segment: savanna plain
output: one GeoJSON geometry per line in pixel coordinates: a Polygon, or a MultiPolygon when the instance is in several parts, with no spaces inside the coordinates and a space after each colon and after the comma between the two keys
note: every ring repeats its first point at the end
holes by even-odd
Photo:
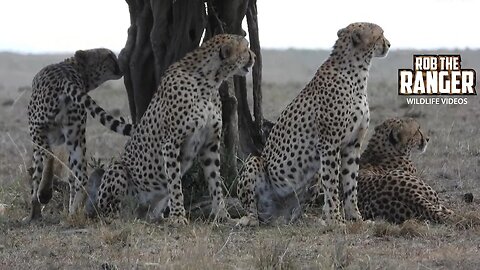
{"type": "MultiPolygon", "coordinates": [[[[375,59],[371,68],[368,90],[371,115],[370,135],[374,126],[391,117],[415,117],[430,137],[429,147],[423,155],[413,157],[422,176],[439,194],[446,204],[458,214],[454,222],[446,224],[436,224],[411,220],[399,225],[388,224],[383,221],[350,223],[340,229],[322,226],[320,220],[321,209],[308,208],[304,218],[292,224],[279,224],[254,228],[239,228],[226,224],[216,224],[200,219],[192,219],[190,225],[175,229],[164,224],[154,224],[133,218],[89,220],[81,217],[67,218],[64,189],[58,188],[52,201],[43,210],[43,219],[30,225],[22,222],[29,209],[29,180],[26,170],[30,165],[31,142],[28,134],[26,110],[31,91],[30,86],[33,75],[45,65],[63,60],[69,55],[27,55],[0,53],[0,269],[422,269],[480,269],[480,122],[480,97],[470,96],[466,105],[408,105],[405,98],[397,95],[397,69],[412,68],[412,54],[433,53],[459,53],[455,51],[414,52],[393,50],[386,59],[375,59]]],[[[266,118],[274,121],[282,110],[300,91],[328,55],[328,51],[286,50],[265,50],[263,73],[263,107],[266,118]]],[[[126,139],[109,131],[89,118],[87,132],[87,156],[106,160],[119,154],[126,139]]],[[[90,94],[95,100],[114,115],[128,116],[128,103],[122,80],[106,83],[90,94]]],[[[460,52],[462,57],[462,67],[480,71],[480,51],[465,50],[460,52]]],[[[56,173],[65,175],[66,171],[59,165],[56,173]]]]}

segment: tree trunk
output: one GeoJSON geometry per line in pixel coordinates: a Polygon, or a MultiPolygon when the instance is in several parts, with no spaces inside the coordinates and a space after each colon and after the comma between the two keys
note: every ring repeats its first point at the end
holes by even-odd
{"type": "Polygon", "coordinates": [[[222,104],[223,136],[222,174],[229,189],[237,173],[237,157],[243,159],[252,153],[258,154],[262,150],[264,139],[262,128],[263,120],[261,103],[262,99],[261,88],[261,69],[262,65],[258,29],[256,0],[209,0],[205,1],[195,0],[126,0],[129,7],[131,25],[128,31],[128,37],[124,48],[119,55],[120,65],[125,74],[124,79],[129,101],[130,112],[134,122],[138,123],[146,109],[166,69],[181,58],[188,52],[198,47],[203,33],[206,40],[217,34],[226,33],[245,35],[242,25],[243,18],[247,17],[248,31],[252,49],[257,57],[252,73],[253,79],[253,119],[250,110],[247,98],[247,87],[245,77],[235,77],[221,86],[220,93],[222,104]]]}

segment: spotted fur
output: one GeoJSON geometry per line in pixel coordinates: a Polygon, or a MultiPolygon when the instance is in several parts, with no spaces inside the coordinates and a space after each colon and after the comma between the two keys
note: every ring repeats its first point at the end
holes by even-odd
{"type": "Polygon", "coordinates": [[[418,152],[423,153],[426,149],[429,139],[422,131],[418,122],[410,118],[393,118],[386,121],[376,127],[373,135],[360,159],[360,168],[358,180],[358,206],[364,218],[371,219],[381,218],[396,223],[401,223],[410,218],[424,219],[442,223],[447,220],[453,212],[442,205],[436,192],[418,176],[417,171],[410,158],[412,152],[418,152]]]}
{"type": "Polygon", "coordinates": [[[256,225],[259,220],[267,223],[282,215],[288,222],[297,218],[309,194],[308,190],[320,175],[325,195],[324,212],[328,223],[344,222],[340,213],[339,190],[339,183],[343,184],[343,194],[345,215],[349,219],[362,219],[357,207],[356,180],[361,144],[369,122],[369,111],[367,99],[367,80],[370,64],[373,57],[382,57],[387,54],[390,44],[383,35],[383,31],[379,26],[369,23],[354,23],[338,31],[338,39],[329,58],[321,66],[313,78],[281,114],[270,134],[261,157],[254,157],[247,161],[238,185],[238,195],[250,214],[239,222],[245,225],[256,225]]]}
{"type": "Polygon", "coordinates": [[[176,224],[187,224],[182,189],[181,178],[191,166],[194,159],[198,156],[212,197],[212,216],[226,219],[228,215],[225,209],[220,171],[220,159],[219,150],[222,125],[221,108],[218,89],[223,81],[235,74],[244,76],[254,61],[254,54],[249,50],[247,41],[243,37],[234,35],[217,35],[204,43],[201,47],[188,54],[182,59],[168,68],[163,77],[159,87],[140,122],[133,132],[120,159],[107,168],[100,182],[98,191],[95,195],[97,208],[100,213],[107,214],[118,211],[127,197],[132,198],[142,209],[149,209],[147,218],[155,220],[161,218],[167,204],[170,200],[170,222],[176,224]]]}
{"type": "Polygon", "coordinates": [[[120,134],[129,135],[131,130],[131,124],[127,124],[122,120],[118,120],[105,112],[87,93],[106,81],[121,78],[122,74],[119,68],[115,54],[107,49],[101,48],[76,52],[74,57],[69,58],[59,63],[50,65],[42,69],[34,78],[32,84],[32,95],[27,109],[28,113],[29,129],[33,144],[33,161],[32,194],[31,198],[32,210],[29,219],[36,219],[40,217],[40,204],[48,203],[52,194],[41,184],[46,153],[53,146],[65,143],[69,154],[69,166],[73,173],[69,178],[70,190],[69,213],[74,214],[85,199],[85,194],[84,190],[87,182],[85,154],[86,150],[85,141],[85,129],[87,117],[87,112],[95,119],[112,130],[120,134]]]}

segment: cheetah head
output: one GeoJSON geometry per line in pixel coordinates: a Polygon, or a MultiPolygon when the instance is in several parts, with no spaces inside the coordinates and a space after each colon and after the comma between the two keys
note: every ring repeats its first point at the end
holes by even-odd
{"type": "Polygon", "coordinates": [[[113,80],[120,79],[123,75],[120,69],[116,55],[112,51],[108,49],[102,48],[95,48],[97,49],[84,50],[80,50],[76,51],[75,56],[75,60],[83,66],[91,85],[95,87],[108,80],[113,80]]]}
{"type": "Polygon", "coordinates": [[[237,35],[225,34],[221,34],[213,37],[202,45],[202,47],[210,52],[210,59],[203,64],[204,73],[208,74],[211,73],[215,75],[215,79],[220,81],[232,75],[237,75],[244,76],[249,72],[255,61],[255,54],[250,50],[248,41],[244,37],[237,35]]]}
{"type": "Polygon", "coordinates": [[[425,135],[417,121],[411,118],[393,118],[385,121],[376,127],[373,135],[367,147],[367,148],[373,148],[377,152],[383,152],[384,155],[388,154],[396,156],[410,156],[411,152],[424,153],[427,147],[429,141],[429,137],[425,135]]]}
{"type": "Polygon", "coordinates": [[[351,48],[357,52],[370,54],[374,57],[385,57],[387,54],[390,47],[390,42],[384,37],[382,28],[376,24],[363,22],[353,23],[349,25],[345,28],[341,29],[336,33],[339,39],[337,42],[336,47],[343,45],[351,48]]]}

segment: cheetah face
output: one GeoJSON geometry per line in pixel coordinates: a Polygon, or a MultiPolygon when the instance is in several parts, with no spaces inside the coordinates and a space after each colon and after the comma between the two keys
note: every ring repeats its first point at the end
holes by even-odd
{"type": "Polygon", "coordinates": [[[414,146],[411,148],[420,154],[422,154],[426,151],[430,138],[424,134],[420,128],[420,126],[412,139],[412,143],[410,143],[414,146]]]}
{"type": "Polygon", "coordinates": [[[384,33],[382,28],[376,24],[370,23],[353,23],[345,28],[339,30],[337,34],[340,39],[343,39],[353,47],[353,49],[360,52],[364,52],[371,53],[373,57],[385,57],[387,54],[390,47],[390,42],[384,37],[384,33]]]}
{"type": "Polygon", "coordinates": [[[375,47],[373,55],[375,57],[385,57],[387,54],[390,47],[390,43],[383,35],[383,30],[381,36],[381,37],[378,38],[375,43],[374,47],[375,47]]]}
{"type": "Polygon", "coordinates": [[[424,133],[421,129],[419,123],[415,120],[411,118],[407,118],[403,119],[394,119],[390,121],[388,120],[391,125],[391,130],[388,136],[388,140],[395,149],[400,153],[408,155],[413,152],[421,154],[425,152],[429,141],[429,137],[424,135],[424,133]]]}
{"type": "Polygon", "coordinates": [[[243,37],[234,35],[228,35],[229,38],[224,40],[222,44],[219,49],[218,58],[221,62],[221,64],[218,72],[224,76],[227,77],[231,75],[236,75],[245,76],[249,72],[255,61],[255,55],[249,48],[249,44],[247,40],[243,37]]]}
{"type": "MultiPolygon", "coordinates": [[[[250,50],[248,48],[248,57],[244,59],[248,59],[247,63],[239,68],[238,68],[236,73],[234,74],[240,76],[244,76],[249,73],[254,64],[256,55],[250,50]]],[[[243,63],[241,62],[240,62],[238,63],[243,63]]]]}
{"type": "Polygon", "coordinates": [[[113,80],[120,79],[123,75],[120,69],[116,55],[110,50],[102,48],[95,49],[85,50],[80,50],[75,53],[75,57],[78,62],[83,64],[87,67],[88,75],[93,78],[97,79],[99,84],[108,80],[113,80]]]}

